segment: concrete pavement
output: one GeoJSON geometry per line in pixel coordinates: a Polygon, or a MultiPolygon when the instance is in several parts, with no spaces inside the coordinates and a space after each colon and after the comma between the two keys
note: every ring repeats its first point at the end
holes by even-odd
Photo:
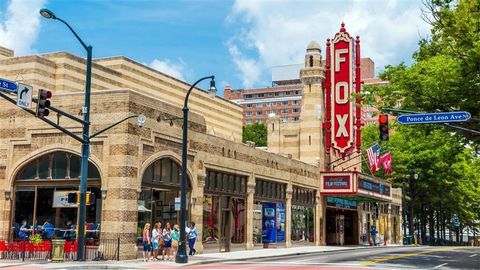
{"type": "Polygon", "coordinates": [[[297,247],[285,248],[260,249],[218,253],[211,253],[201,254],[189,257],[189,264],[177,264],[173,261],[150,261],[144,262],[140,259],[124,261],[107,261],[95,262],[91,261],[83,262],[78,262],[70,261],[57,263],[49,262],[36,262],[6,261],[0,261],[0,268],[7,269],[90,269],[167,269],[178,268],[203,264],[218,263],[233,261],[246,261],[255,259],[280,257],[311,254],[322,253],[330,253],[339,251],[358,250],[356,249],[389,248],[382,246],[375,247],[363,246],[295,246],[297,247]]]}

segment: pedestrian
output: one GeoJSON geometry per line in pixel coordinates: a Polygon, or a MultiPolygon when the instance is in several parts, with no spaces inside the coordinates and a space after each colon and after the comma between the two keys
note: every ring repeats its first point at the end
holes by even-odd
{"type": "Polygon", "coordinates": [[[163,230],[163,234],[164,245],[162,255],[162,260],[163,260],[165,255],[167,256],[167,260],[171,260],[170,253],[171,248],[172,244],[172,240],[171,233],[172,232],[170,223],[168,222],[167,222],[164,229],[163,230]]]}
{"type": "Polygon", "coordinates": [[[151,245],[150,230],[150,224],[148,223],[146,223],[144,227],[142,236],[143,252],[143,260],[145,261],[150,260],[151,245]]]}
{"type": "Polygon", "coordinates": [[[377,233],[376,226],[373,226],[372,224],[370,231],[373,244],[373,246],[376,246],[376,237],[377,233]]]}
{"type": "Polygon", "coordinates": [[[158,258],[157,258],[159,246],[159,240],[161,237],[161,233],[159,230],[159,224],[158,222],[154,224],[154,227],[152,231],[152,249],[153,257],[156,261],[158,258]]]}
{"type": "Polygon", "coordinates": [[[179,241],[179,225],[177,224],[175,224],[173,228],[173,230],[171,234],[172,240],[172,248],[173,258],[175,258],[177,253],[179,241]]]}
{"type": "Polygon", "coordinates": [[[189,252],[189,256],[192,256],[196,254],[195,245],[198,235],[195,226],[195,222],[191,222],[188,231],[189,252]]]}
{"type": "Polygon", "coordinates": [[[18,236],[23,239],[28,239],[28,238],[30,231],[27,226],[27,220],[23,219],[25,220],[22,220],[22,225],[20,227],[18,236]]]}

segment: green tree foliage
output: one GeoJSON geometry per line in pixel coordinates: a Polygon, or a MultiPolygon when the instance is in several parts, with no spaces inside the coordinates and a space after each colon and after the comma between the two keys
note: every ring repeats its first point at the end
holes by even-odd
{"type": "MultiPolygon", "coordinates": [[[[472,121],[457,124],[476,131],[480,129],[480,0],[425,0],[424,17],[432,26],[431,37],[419,40],[419,47],[413,56],[413,63],[409,66],[402,64],[395,66],[387,66],[385,71],[379,75],[383,79],[389,81],[388,85],[376,87],[365,87],[366,93],[362,98],[365,103],[376,104],[379,109],[385,107],[398,107],[398,101],[402,101],[399,109],[428,112],[447,111],[467,111],[471,113],[472,121]]],[[[480,228],[480,159],[473,156],[473,147],[480,143],[480,136],[437,125],[400,125],[390,119],[390,141],[380,143],[384,153],[391,150],[394,170],[393,174],[385,175],[381,172],[375,175],[391,180],[394,186],[402,186],[402,180],[406,181],[407,198],[411,225],[423,235],[428,234],[435,237],[448,238],[445,234],[446,228],[452,229],[451,219],[454,213],[458,214],[463,227],[474,224],[480,228]],[[411,175],[414,170],[419,176],[419,180],[412,180],[411,175]]],[[[378,141],[378,126],[368,126],[362,131],[363,143],[366,148],[378,141]]],[[[369,171],[368,167],[364,165],[364,171],[369,171]]]]}
{"type": "Polygon", "coordinates": [[[245,143],[248,141],[252,141],[256,143],[256,146],[267,146],[267,129],[266,125],[258,123],[253,123],[255,124],[244,126],[243,129],[242,138],[242,142],[245,143]]]}

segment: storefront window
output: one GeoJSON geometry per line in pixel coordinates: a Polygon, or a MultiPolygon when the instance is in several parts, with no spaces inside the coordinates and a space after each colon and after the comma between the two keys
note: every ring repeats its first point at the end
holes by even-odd
{"type": "MultiPolygon", "coordinates": [[[[77,221],[77,205],[68,203],[67,201],[68,193],[74,191],[78,191],[79,181],[78,177],[79,175],[78,170],[80,167],[80,158],[72,154],[64,152],[54,152],[40,157],[30,162],[21,169],[16,177],[14,186],[15,192],[13,224],[12,237],[17,239],[20,225],[24,219],[27,221],[27,226],[37,233],[41,233],[44,238],[60,238],[69,239],[75,237],[75,228],[77,221]],[[46,222],[51,223],[54,227],[53,233],[48,233],[40,229],[46,222]]],[[[91,162],[89,166],[87,191],[93,193],[96,199],[86,208],[86,239],[98,239],[100,228],[101,208],[100,175],[96,167],[91,162]]]]}
{"type": "Polygon", "coordinates": [[[203,242],[217,242],[219,238],[219,234],[218,230],[219,226],[218,216],[219,202],[219,196],[206,195],[204,196],[203,213],[203,233],[202,238],[203,242]]]}

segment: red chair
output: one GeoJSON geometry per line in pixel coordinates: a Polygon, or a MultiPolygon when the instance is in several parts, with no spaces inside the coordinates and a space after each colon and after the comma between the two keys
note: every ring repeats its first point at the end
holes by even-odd
{"type": "Polygon", "coordinates": [[[28,242],[25,244],[25,242],[21,242],[25,245],[25,250],[26,254],[25,253],[25,258],[35,258],[36,256],[36,252],[35,245],[30,242],[28,242]]]}
{"type": "Polygon", "coordinates": [[[3,259],[5,257],[7,250],[7,246],[5,241],[4,240],[0,240],[0,259],[3,259]]]}
{"type": "Polygon", "coordinates": [[[7,244],[7,256],[9,259],[13,259],[17,254],[17,248],[18,242],[11,242],[7,244]]]}
{"type": "Polygon", "coordinates": [[[76,257],[76,256],[78,249],[78,242],[76,241],[72,244],[74,245],[71,245],[70,253],[74,260],[76,257]]]}
{"type": "Polygon", "coordinates": [[[63,252],[64,250],[64,258],[70,258],[70,252],[72,244],[70,241],[66,241],[64,245],[63,252]]]}

